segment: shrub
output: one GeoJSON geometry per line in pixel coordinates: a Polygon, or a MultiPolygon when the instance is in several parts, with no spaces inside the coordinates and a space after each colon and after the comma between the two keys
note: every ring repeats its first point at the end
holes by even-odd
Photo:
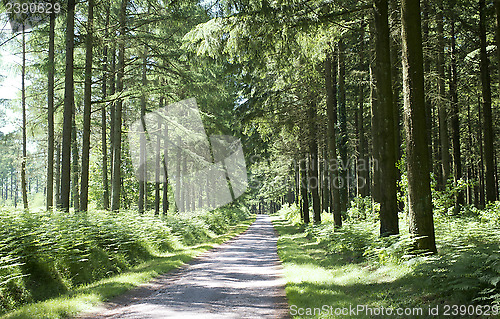
{"type": "Polygon", "coordinates": [[[146,214],[140,215],[132,211],[122,211],[118,213],[102,211],[94,211],[87,213],[42,212],[0,211],[0,313],[10,310],[24,303],[50,298],[82,285],[116,274],[160,254],[208,240],[228,230],[233,225],[249,216],[246,210],[235,208],[223,208],[210,212],[170,215],[163,219],[146,214]]]}
{"type": "Polygon", "coordinates": [[[373,203],[371,197],[362,197],[358,196],[353,199],[347,212],[347,217],[350,219],[360,221],[374,221],[378,220],[378,216],[380,208],[380,204],[376,203],[373,203]]]}
{"type": "Polygon", "coordinates": [[[298,224],[302,223],[301,217],[300,214],[300,210],[298,206],[294,203],[291,204],[285,203],[277,213],[281,218],[288,220],[294,224],[298,224]]]}

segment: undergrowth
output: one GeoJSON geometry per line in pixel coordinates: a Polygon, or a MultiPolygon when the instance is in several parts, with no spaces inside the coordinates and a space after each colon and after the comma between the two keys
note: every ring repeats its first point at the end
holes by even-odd
{"type": "Polygon", "coordinates": [[[84,213],[0,211],[0,314],[25,304],[51,298],[96,281],[125,271],[143,262],[173,251],[204,242],[225,232],[233,225],[249,217],[248,211],[238,208],[222,208],[209,212],[170,215],[162,219],[149,214],[140,215],[132,211],[122,211],[118,213],[103,211],[95,211],[84,213]]]}
{"type": "MultiPolygon", "coordinates": [[[[438,248],[438,254],[430,256],[414,255],[411,251],[412,241],[407,231],[408,226],[404,216],[400,216],[401,235],[379,238],[378,233],[379,222],[372,216],[371,209],[367,212],[357,211],[350,214],[341,229],[335,229],[330,219],[318,225],[300,225],[300,213],[295,205],[285,205],[278,214],[282,218],[302,231],[309,243],[307,247],[315,247],[314,254],[320,251],[323,257],[315,258],[319,264],[325,264],[318,259],[327,259],[331,265],[325,268],[334,269],[335,265],[352,265],[362,267],[357,269],[368,269],[370,274],[381,270],[407,273],[403,282],[418,282],[422,287],[418,294],[412,295],[413,299],[404,301],[405,305],[418,305],[422,303],[422,297],[432,299],[434,303],[446,303],[484,305],[500,305],[500,205],[497,201],[483,210],[472,208],[463,208],[458,215],[451,216],[447,213],[436,213],[435,219],[436,237],[438,248]]],[[[366,203],[362,203],[366,207],[370,206],[366,203]]],[[[397,299],[396,303],[403,302],[397,299]]]]}

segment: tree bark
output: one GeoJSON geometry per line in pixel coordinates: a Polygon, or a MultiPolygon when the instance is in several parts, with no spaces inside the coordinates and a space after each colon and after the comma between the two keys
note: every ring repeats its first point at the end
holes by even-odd
{"type": "Polygon", "coordinates": [[[61,171],[61,147],[60,142],[56,142],[56,150],[55,171],[55,201],[56,207],[60,207],[60,191],[61,171]]]}
{"type": "MultiPolygon", "coordinates": [[[[423,53],[424,75],[424,82],[426,121],[426,130],[428,147],[429,161],[430,165],[429,169],[433,171],[433,125],[434,127],[433,118],[433,106],[431,102],[430,92],[431,82],[425,75],[429,75],[431,68],[431,61],[429,57],[429,20],[429,0],[422,0],[422,39],[423,53]]],[[[439,167],[438,181],[440,186],[442,183],[442,168],[439,167]]],[[[436,148],[437,143],[434,145],[436,148]]]]}
{"type": "Polygon", "coordinates": [[[66,35],[66,58],[65,81],[64,110],[62,150],[61,153],[62,160],[61,167],[61,180],[60,201],[62,210],[68,212],[70,204],[70,191],[71,169],[71,155],[72,125],[74,109],[74,88],[73,75],[74,65],[73,61],[74,43],[74,22],[75,0],[68,0],[66,35]]]}
{"type": "MultiPolygon", "coordinates": [[[[109,191],[108,168],[108,161],[107,134],[107,119],[106,106],[107,105],[103,104],[101,110],[101,134],[102,156],[102,167],[103,189],[103,209],[108,211],[109,207],[109,191]]],[[[108,47],[105,43],[103,51],[103,64],[102,87],[102,100],[105,101],[107,96],[108,60],[108,47]]],[[[108,39],[109,35],[109,31],[110,5],[108,4],[106,8],[106,23],[105,39],[108,39]]]]}
{"type": "Polygon", "coordinates": [[[156,137],[156,144],[155,165],[155,215],[159,215],[160,207],[160,159],[161,155],[160,150],[160,144],[161,142],[160,133],[162,129],[162,124],[160,120],[158,120],[157,132],[156,137]]]}
{"type": "Polygon", "coordinates": [[[23,23],[22,30],[22,91],[22,150],[21,173],[21,185],[23,204],[24,209],[28,210],[27,188],[26,185],[26,172],[27,150],[27,140],[26,133],[27,129],[26,108],[26,90],[25,85],[26,63],[26,50],[25,31],[25,27],[23,23]]]}
{"type": "MultiPolygon", "coordinates": [[[[116,105],[116,101],[112,101],[110,105],[110,155],[109,153],[110,162],[111,189],[112,192],[112,185],[114,173],[113,171],[114,161],[114,134],[115,120],[116,118],[115,113],[116,105]]],[[[116,92],[116,45],[115,38],[116,37],[112,36],[112,43],[111,50],[109,58],[110,58],[110,74],[109,72],[110,77],[109,94],[113,96],[116,92]]]]}
{"type": "MultiPolygon", "coordinates": [[[[459,118],[458,99],[457,86],[458,80],[456,62],[455,23],[452,19],[451,24],[451,45],[450,82],[451,110],[451,124],[452,136],[453,158],[453,175],[455,188],[458,184],[458,182],[462,177],[461,153],[460,146],[460,127],[459,118]]],[[[463,203],[464,197],[462,190],[455,195],[455,206],[454,210],[455,214],[459,214],[460,207],[463,203]]]]}
{"type": "Polygon", "coordinates": [[[374,8],[375,24],[375,47],[376,51],[375,68],[374,72],[377,92],[377,103],[373,105],[374,108],[372,112],[376,130],[373,137],[374,143],[374,155],[379,167],[379,179],[374,180],[374,186],[379,194],[380,204],[380,236],[387,236],[399,233],[397,196],[397,188],[396,148],[395,150],[396,143],[394,119],[394,110],[391,73],[392,69],[390,58],[390,38],[388,20],[388,4],[387,0],[376,0],[374,8]]]}
{"type": "Polygon", "coordinates": [[[309,211],[309,202],[308,198],[307,181],[308,181],[307,174],[307,161],[305,157],[301,159],[299,164],[301,179],[300,187],[301,191],[302,205],[302,209],[301,209],[303,216],[303,220],[305,224],[309,224],[310,222],[309,211]]]}
{"type": "Polygon", "coordinates": [[[346,213],[349,199],[348,196],[348,170],[347,147],[347,127],[346,104],[345,79],[345,70],[344,45],[341,38],[338,43],[338,105],[339,141],[339,153],[341,161],[341,168],[339,176],[340,198],[340,209],[342,213],[346,213]]]}
{"type": "Polygon", "coordinates": [[[442,181],[443,189],[446,188],[448,178],[450,177],[450,162],[449,141],[447,111],[447,105],[445,93],[445,73],[444,68],[445,64],[444,57],[444,46],[443,23],[442,5],[441,4],[437,14],[437,28],[438,46],[437,50],[438,52],[437,57],[438,87],[438,109],[439,131],[441,146],[441,157],[442,175],[443,179],[442,181]]]}
{"type": "Polygon", "coordinates": [[[334,224],[337,228],[342,226],[342,220],[340,206],[340,197],[338,185],[335,185],[335,181],[338,181],[338,173],[335,124],[336,124],[336,108],[337,100],[336,95],[337,87],[336,72],[331,70],[337,70],[337,60],[335,56],[332,66],[332,57],[329,50],[325,62],[325,82],[327,97],[327,109],[328,125],[327,129],[328,143],[328,159],[329,159],[327,167],[329,174],[329,185],[331,197],[330,202],[330,212],[332,212],[334,220],[334,224]]]}
{"type": "Polygon", "coordinates": [[[477,207],[481,209],[485,207],[485,189],[484,166],[484,149],[483,145],[484,141],[483,130],[480,129],[483,127],[482,106],[481,99],[482,98],[478,97],[478,122],[477,139],[477,143],[479,146],[479,155],[480,159],[478,167],[479,184],[478,195],[479,198],[477,207]]]}
{"type": "Polygon", "coordinates": [[[415,241],[415,249],[425,251],[436,252],[435,238],[431,197],[428,147],[426,134],[421,134],[426,128],[423,66],[422,42],[420,14],[420,4],[418,0],[402,0],[401,7],[403,55],[403,77],[404,113],[406,133],[409,210],[409,223],[410,233],[415,241]]]}
{"type": "Polygon", "coordinates": [[[480,69],[482,89],[483,114],[484,120],[483,126],[484,136],[484,145],[485,175],[486,199],[487,202],[492,202],[496,200],[497,196],[497,192],[494,177],[495,172],[494,163],[494,155],[493,144],[494,136],[492,124],[491,95],[489,68],[489,61],[486,50],[487,43],[486,38],[486,23],[485,0],[479,0],[480,20],[479,24],[480,34],[480,69]]]}
{"type": "MultiPolygon", "coordinates": [[[[168,158],[168,135],[169,137],[168,125],[169,124],[165,123],[164,133],[163,160],[163,164],[162,162],[163,168],[164,179],[163,190],[163,214],[165,217],[168,213],[169,208],[168,191],[168,182],[169,184],[167,168],[168,158]]],[[[160,104],[158,108],[163,109],[164,102],[164,98],[160,96],[160,104]]]]}
{"type": "Polygon", "coordinates": [[[374,112],[377,108],[377,95],[375,75],[376,70],[376,66],[375,62],[376,58],[375,37],[376,32],[375,27],[375,23],[372,18],[369,24],[370,42],[369,76],[370,80],[370,89],[371,117],[371,133],[372,139],[371,148],[369,151],[371,155],[370,172],[371,173],[370,186],[372,201],[375,202],[380,203],[380,191],[376,182],[380,180],[380,170],[378,169],[378,165],[372,165],[377,163],[375,151],[379,149],[378,141],[380,140],[372,138],[378,133],[378,122],[374,118],[374,112]]]}
{"type": "Polygon", "coordinates": [[[48,82],[47,105],[48,109],[47,113],[48,119],[48,132],[47,161],[46,204],[46,208],[48,211],[53,209],[54,203],[53,204],[54,197],[54,85],[55,63],[55,14],[54,12],[50,14],[49,29],[49,43],[48,66],[48,82]]]}
{"type": "Polygon", "coordinates": [[[496,37],[497,51],[496,49],[497,55],[497,59],[498,63],[497,64],[498,70],[497,74],[499,83],[500,81],[500,0],[494,0],[494,3],[496,15],[496,37]]]}
{"type": "MultiPolygon", "coordinates": [[[[122,115],[123,99],[119,98],[116,103],[115,116],[114,122],[113,163],[112,201],[112,211],[118,211],[120,208],[121,184],[121,139],[122,115]]],[[[120,36],[118,41],[119,49],[117,81],[117,91],[121,93],[123,92],[124,86],[123,82],[125,65],[125,53],[126,11],[128,0],[122,0],[120,14],[120,36]]]]}
{"type": "MultiPolygon", "coordinates": [[[[365,197],[369,195],[368,190],[369,172],[369,168],[367,152],[367,143],[365,135],[364,112],[364,104],[365,100],[364,87],[364,83],[358,83],[358,102],[357,119],[358,145],[358,164],[357,162],[358,177],[357,182],[358,196],[365,197]]],[[[365,25],[363,21],[362,25],[360,53],[360,70],[364,72],[365,66],[365,56],[364,52],[366,48],[364,39],[365,35],[365,25]]]]}
{"type": "MultiPolygon", "coordinates": [[[[140,110],[142,124],[144,130],[141,134],[140,139],[140,155],[142,164],[139,169],[139,192],[138,207],[139,213],[144,213],[145,209],[145,203],[147,203],[146,197],[147,191],[147,180],[146,147],[146,133],[147,131],[145,119],[146,111],[146,101],[145,96],[143,93],[141,96],[141,112],[140,110]]],[[[142,82],[143,88],[146,84],[146,52],[143,52],[142,77],[142,82]]]]}
{"type": "Polygon", "coordinates": [[[310,139],[309,150],[310,154],[309,169],[309,188],[311,192],[313,205],[313,217],[314,223],[321,223],[321,211],[319,193],[318,160],[318,154],[317,131],[317,116],[316,103],[313,101],[311,101],[308,109],[310,124],[309,122],[310,134],[310,139]]]}
{"type": "Polygon", "coordinates": [[[80,172],[79,165],[79,160],[76,126],[75,114],[73,114],[73,119],[72,124],[73,128],[71,131],[71,151],[72,155],[71,156],[72,160],[71,169],[71,188],[73,203],[73,207],[76,212],[80,211],[80,192],[78,186],[79,170],[80,172]]]}
{"type": "Polygon", "coordinates": [[[80,207],[79,185],[79,153],[77,139],[77,129],[76,125],[75,114],[73,114],[71,138],[72,154],[72,184],[71,182],[72,192],[73,205],[75,212],[80,211],[80,207]]]}
{"type": "Polygon", "coordinates": [[[88,207],[89,168],[90,146],[91,124],[92,82],[92,71],[93,49],[93,18],[94,0],[89,0],[88,3],[87,32],[85,40],[86,46],[86,63],[85,68],[84,101],[83,128],[82,156],[81,166],[80,209],[82,211],[87,211],[88,207]]]}

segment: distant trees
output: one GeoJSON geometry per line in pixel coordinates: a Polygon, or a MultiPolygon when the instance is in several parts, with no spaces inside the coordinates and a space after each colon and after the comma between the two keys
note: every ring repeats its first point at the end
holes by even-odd
{"type": "MultiPolygon", "coordinates": [[[[498,143],[486,135],[491,134],[489,122],[495,127],[495,116],[491,110],[491,93],[487,94],[488,85],[484,85],[489,78],[487,38],[480,39],[471,31],[478,21],[467,17],[477,15],[477,6],[456,6],[456,2],[425,1],[421,10],[419,1],[406,0],[399,7],[396,1],[375,0],[367,6],[353,4],[342,9],[324,6],[309,8],[274,4],[264,8],[238,1],[229,5],[217,21],[213,20],[194,28],[186,37],[197,53],[230,59],[244,69],[240,79],[245,100],[239,108],[244,130],[257,130],[264,141],[259,146],[264,157],[287,156],[298,168],[276,173],[255,195],[259,199],[271,197],[273,202],[283,203],[293,198],[301,208],[303,221],[308,224],[309,206],[315,211],[315,192],[309,180],[319,179],[321,210],[333,212],[336,225],[340,226],[350,200],[357,195],[370,196],[380,204],[380,235],[398,234],[399,230],[399,211],[407,211],[410,221],[410,231],[417,240],[416,248],[435,252],[432,194],[438,212],[459,214],[462,205],[480,202],[482,190],[497,192],[496,186],[490,188],[496,177],[495,151],[498,143]],[[302,142],[311,143],[304,132],[311,128],[310,92],[321,92],[316,115],[319,165],[316,169],[303,171],[314,151],[302,142]],[[363,62],[365,31],[370,30],[373,54],[370,64],[370,82],[363,62]],[[481,118],[485,129],[477,120],[478,112],[472,108],[467,115],[464,107],[476,99],[475,89],[482,93],[481,118]],[[289,178],[292,183],[272,196],[268,189],[276,178],[289,178]],[[400,136],[401,117],[399,104],[404,99],[405,139],[400,136]],[[371,104],[372,134],[367,134],[366,121],[370,116],[366,111],[367,102],[371,104]],[[371,152],[374,161],[367,164],[364,173],[361,159],[366,158],[365,152],[371,152]],[[370,185],[365,188],[360,187],[360,177],[370,185]],[[464,121],[469,122],[468,133],[464,131],[464,121]],[[466,142],[477,147],[465,148],[466,142]],[[255,28],[257,24],[261,26],[257,34],[255,28]],[[463,199],[467,189],[467,203],[463,199]],[[402,71],[399,60],[404,62],[402,71]],[[368,97],[368,83],[371,91],[368,97]]],[[[494,28],[488,27],[488,17],[481,8],[480,33],[494,28]]]]}

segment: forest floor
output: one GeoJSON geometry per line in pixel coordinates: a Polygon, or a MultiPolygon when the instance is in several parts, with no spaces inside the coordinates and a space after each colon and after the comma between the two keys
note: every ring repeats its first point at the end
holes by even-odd
{"type": "Polygon", "coordinates": [[[283,276],[277,253],[277,237],[269,216],[259,215],[247,231],[213,250],[208,251],[177,272],[164,275],[106,304],[99,311],[86,315],[86,318],[286,318],[288,314],[288,305],[285,298],[283,276]]]}
{"type": "MultiPolygon", "coordinates": [[[[273,216],[273,223],[280,236],[278,240],[278,254],[283,263],[286,280],[286,294],[290,307],[290,315],[296,318],[375,318],[498,318],[500,306],[492,304],[481,291],[495,291],[494,286],[485,286],[484,279],[490,276],[496,285],[498,273],[495,269],[498,265],[498,233],[495,227],[480,222],[477,227],[469,221],[466,228],[461,222],[450,220],[446,222],[439,220],[436,226],[438,231],[439,255],[422,259],[416,258],[398,263],[390,261],[382,263],[366,257],[373,239],[371,235],[372,227],[370,223],[360,223],[359,226],[346,224],[339,232],[325,228],[330,237],[325,240],[321,235],[322,225],[305,227],[277,216],[273,216]]],[[[389,249],[371,248],[387,259],[389,249]]]]}

